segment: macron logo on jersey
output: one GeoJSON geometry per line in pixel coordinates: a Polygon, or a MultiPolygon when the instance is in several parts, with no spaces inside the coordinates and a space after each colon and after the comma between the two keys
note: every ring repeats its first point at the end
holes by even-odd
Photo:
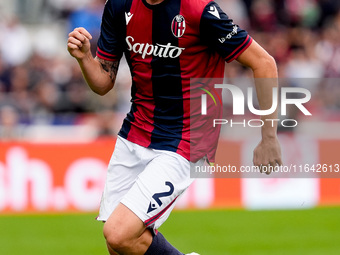
{"type": "Polygon", "coordinates": [[[126,25],[128,25],[133,15],[133,14],[130,13],[132,12],[127,12],[129,13],[125,13],[126,23],[126,25]]]}
{"type": "Polygon", "coordinates": [[[210,6],[210,10],[208,12],[217,18],[220,19],[220,16],[218,11],[215,5],[211,5],[213,6],[210,6]]]}
{"type": "Polygon", "coordinates": [[[128,47],[128,50],[141,55],[144,60],[147,55],[149,56],[152,55],[156,57],[165,58],[178,58],[182,53],[185,49],[186,48],[182,48],[175,46],[171,45],[171,43],[169,43],[165,45],[158,44],[154,45],[146,43],[134,43],[135,39],[131,36],[127,36],[126,38],[126,42],[128,47]]]}

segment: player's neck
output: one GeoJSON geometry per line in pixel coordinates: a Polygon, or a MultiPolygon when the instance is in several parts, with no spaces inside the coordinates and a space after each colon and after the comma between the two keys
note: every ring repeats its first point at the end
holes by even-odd
{"type": "Polygon", "coordinates": [[[151,5],[154,5],[159,4],[165,0],[146,0],[147,3],[151,5]]]}

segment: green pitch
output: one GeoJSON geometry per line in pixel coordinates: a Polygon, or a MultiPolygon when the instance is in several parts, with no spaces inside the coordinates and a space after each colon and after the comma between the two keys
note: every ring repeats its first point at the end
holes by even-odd
{"type": "MultiPolygon", "coordinates": [[[[231,210],[209,211],[175,211],[160,230],[172,243],[182,251],[187,253],[194,251],[204,255],[226,255],[230,254],[255,255],[324,255],[340,254],[340,208],[320,208],[309,210],[287,211],[249,211],[231,210]]],[[[102,234],[102,224],[94,220],[95,215],[82,214],[78,215],[17,216],[0,216],[0,255],[6,255],[107,255],[102,234]]]]}

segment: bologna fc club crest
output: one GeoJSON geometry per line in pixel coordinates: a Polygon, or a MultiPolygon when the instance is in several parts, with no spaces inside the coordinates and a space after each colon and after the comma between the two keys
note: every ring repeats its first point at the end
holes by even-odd
{"type": "Polygon", "coordinates": [[[173,20],[171,26],[173,35],[178,38],[182,36],[183,36],[184,33],[186,28],[186,23],[184,17],[181,15],[176,15],[173,20]]]}

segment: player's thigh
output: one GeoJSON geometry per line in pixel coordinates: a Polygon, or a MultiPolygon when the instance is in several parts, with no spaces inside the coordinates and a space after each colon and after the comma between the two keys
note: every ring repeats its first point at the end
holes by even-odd
{"type": "Polygon", "coordinates": [[[190,162],[181,156],[175,153],[155,151],[157,155],[153,160],[149,162],[144,171],[137,178],[136,182],[124,197],[121,202],[125,205],[139,217],[146,227],[157,229],[168,217],[171,211],[174,207],[176,201],[181,194],[189,187],[193,180],[190,177],[190,162]]]}
{"type": "Polygon", "coordinates": [[[106,180],[101,202],[98,220],[102,221],[106,221],[125,195],[133,185],[136,180],[138,176],[144,169],[147,161],[143,155],[146,153],[142,151],[147,149],[130,142],[118,136],[116,144],[115,149],[110,160],[107,172],[106,180]]]}

